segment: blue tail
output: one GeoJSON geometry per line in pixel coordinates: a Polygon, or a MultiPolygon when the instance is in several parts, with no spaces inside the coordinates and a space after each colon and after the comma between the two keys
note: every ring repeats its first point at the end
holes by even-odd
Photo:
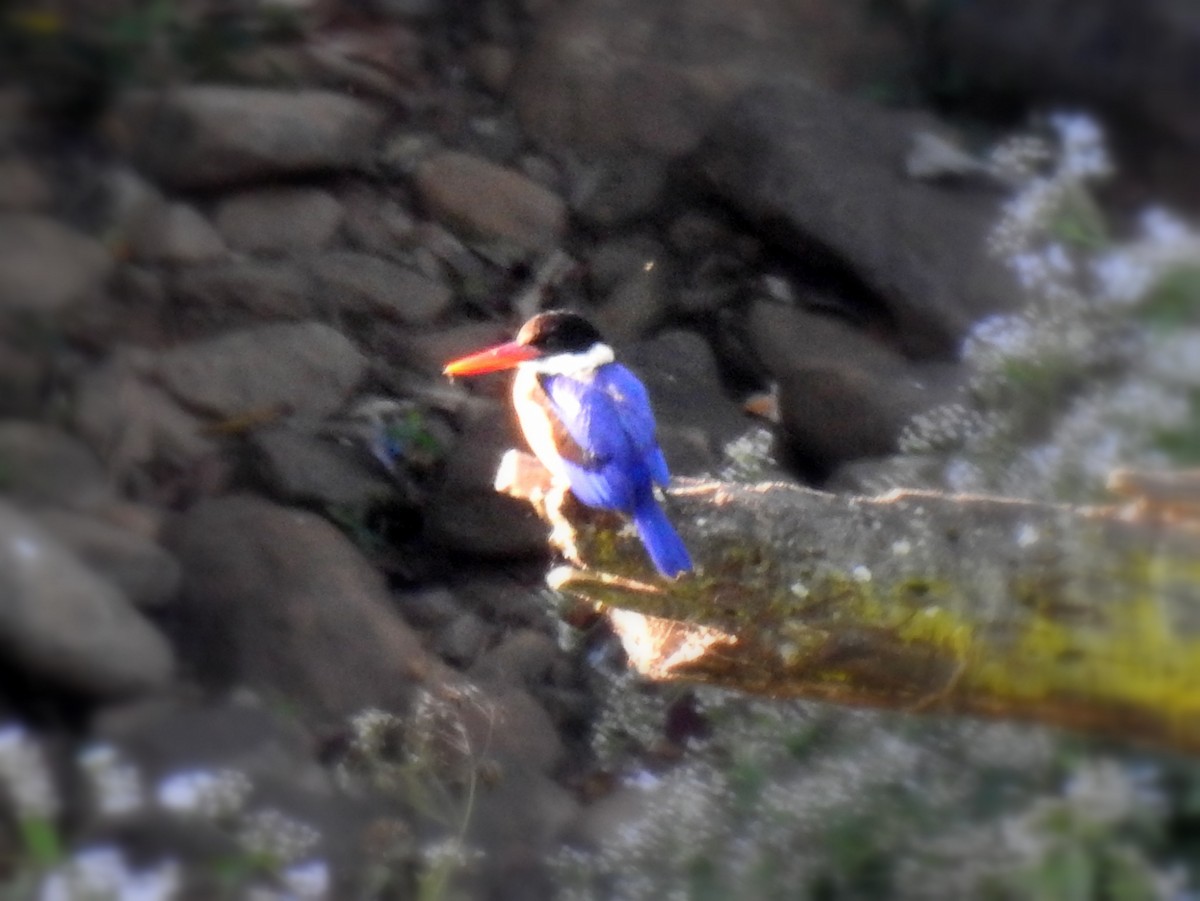
{"type": "Polygon", "coordinates": [[[654,566],[663,577],[672,578],[692,570],[693,566],[689,553],[652,493],[648,491],[633,513],[633,522],[654,566]]]}

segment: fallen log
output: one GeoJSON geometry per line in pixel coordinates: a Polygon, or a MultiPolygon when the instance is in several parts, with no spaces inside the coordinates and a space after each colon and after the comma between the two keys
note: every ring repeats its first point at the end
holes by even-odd
{"type": "MultiPolygon", "coordinates": [[[[653,679],[701,682],[763,695],[817,698],[838,703],[1036,720],[1200,752],[1200,532],[1191,524],[1137,515],[1116,507],[1087,507],[905,490],[871,498],[824,493],[789,484],[742,484],[680,479],[668,497],[668,509],[698,565],[696,573],[668,582],[656,576],[630,526],[572,503],[542,507],[574,563],[551,572],[554,588],[605,609],[637,669],[653,679]]],[[[509,477],[503,488],[529,498],[530,492],[509,477]]],[[[550,501],[535,490],[532,500],[550,501]]]]}

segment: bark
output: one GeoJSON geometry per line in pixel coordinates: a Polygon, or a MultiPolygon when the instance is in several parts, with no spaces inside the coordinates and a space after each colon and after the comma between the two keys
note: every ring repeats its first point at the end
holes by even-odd
{"type": "Polygon", "coordinates": [[[573,532],[578,564],[553,571],[550,583],[571,596],[604,606],[638,669],[655,679],[703,682],[768,696],[800,696],[850,704],[1031,719],[1200,752],[1200,533],[1193,522],[1154,518],[1113,507],[1078,507],[926,492],[899,492],[874,498],[834,495],[785,484],[740,484],[679,480],[667,507],[698,565],[696,574],[670,582],[656,576],[632,531],[618,520],[568,504],[560,511],[573,532]]]}

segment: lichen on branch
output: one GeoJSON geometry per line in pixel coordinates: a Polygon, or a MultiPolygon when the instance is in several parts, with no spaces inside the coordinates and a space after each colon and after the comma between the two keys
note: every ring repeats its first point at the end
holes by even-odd
{"type": "Polygon", "coordinates": [[[605,607],[637,667],[652,678],[704,682],[764,695],[818,698],[839,703],[1032,719],[1200,751],[1200,534],[1186,524],[1129,516],[1116,507],[1079,507],[979,496],[899,491],[873,498],[834,495],[791,485],[682,480],[669,497],[669,510],[698,564],[697,573],[667,582],[656,576],[630,527],[567,503],[556,514],[570,523],[576,565],[555,570],[552,582],[561,592],[605,607]]]}

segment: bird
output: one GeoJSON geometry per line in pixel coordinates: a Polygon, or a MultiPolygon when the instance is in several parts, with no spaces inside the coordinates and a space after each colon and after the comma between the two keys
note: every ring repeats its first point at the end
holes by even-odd
{"type": "Polygon", "coordinates": [[[456,377],[513,369],[512,402],[521,430],[531,450],[560,485],[565,483],[583,505],[622,513],[631,519],[655,569],[668,579],[693,571],[692,557],[656,497],[655,485],[665,488],[670,480],[667,463],[656,438],[656,424],[646,388],[628,368],[615,361],[614,352],[591,322],[573,311],[553,310],[536,314],[522,325],[515,339],[451,361],[443,369],[445,376],[456,377]]]}

